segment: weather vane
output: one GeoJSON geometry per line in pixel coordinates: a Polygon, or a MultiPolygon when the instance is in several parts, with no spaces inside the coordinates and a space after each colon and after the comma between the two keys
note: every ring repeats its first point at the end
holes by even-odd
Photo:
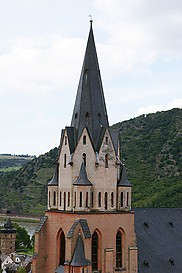
{"type": "Polygon", "coordinates": [[[92,14],[89,15],[90,20],[91,24],[93,22],[92,15],[92,14]]]}

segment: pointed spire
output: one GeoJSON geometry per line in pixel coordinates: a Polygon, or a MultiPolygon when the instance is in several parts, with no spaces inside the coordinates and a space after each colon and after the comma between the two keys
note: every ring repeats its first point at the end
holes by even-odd
{"type": "Polygon", "coordinates": [[[77,129],[78,134],[77,138],[78,140],[80,136],[84,127],[87,127],[93,143],[96,148],[97,142],[97,138],[101,127],[109,127],[108,119],[103,90],[98,61],[93,32],[92,25],[92,20],[90,20],[90,30],[86,50],[82,68],[75,104],[72,118],[71,125],[77,129]]]}
{"type": "Polygon", "coordinates": [[[55,186],[59,185],[58,184],[58,175],[59,165],[57,162],[57,165],[55,169],[53,177],[49,183],[48,182],[49,187],[50,185],[55,186]]]}
{"type": "Polygon", "coordinates": [[[90,264],[90,260],[89,262],[85,257],[84,243],[80,233],[79,233],[75,249],[72,260],[70,264],[72,266],[87,266],[90,264]]]}
{"type": "Polygon", "coordinates": [[[84,162],[83,161],[80,169],[80,171],[79,176],[77,180],[75,181],[73,185],[83,185],[90,186],[93,184],[88,180],[86,171],[84,162]]]}
{"type": "Polygon", "coordinates": [[[125,166],[123,164],[120,176],[120,179],[118,183],[118,186],[131,187],[132,186],[130,182],[129,182],[127,178],[125,166]]]}

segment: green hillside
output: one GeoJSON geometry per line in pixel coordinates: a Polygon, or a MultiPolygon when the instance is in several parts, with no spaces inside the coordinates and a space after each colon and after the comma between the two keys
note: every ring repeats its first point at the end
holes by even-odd
{"type": "MultiPolygon", "coordinates": [[[[126,167],[129,179],[133,186],[133,190],[132,207],[182,207],[182,178],[180,172],[182,168],[182,109],[171,109],[173,110],[162,112],[158,112],[154,114],[143,115],[136,118],[113,125],[112,128],[120,131],[120,137],[122,154],[121,157],[126,167]]],[[[54,163],[57,157],[58,152],[58,148],[54,148],[49,152],[34,159],[25,165],[19,170],[6,173],[1,173],[0,178],[0,194],[1,200],[0,205],[0,209],[4,208],[19,213],[40,213],[45,210],[47,201],[47,183],[52,177],[55,167],[54,163]]]]}
{"type": "Polygon", "coordinates": [[[182,169],[182,109],[171,109],[173,110],[162,112],[158,112],[154,114],[143,115],[136,118],[113,125],[112,128],[119,129],[120,131],[120,136],[122,153],[121,157],[122,157],[127,169],[128,177],[133,186],[133,192],[132,205],[135,207],[182,207],[182,177],[180,173],[182,169]]]}
{"type": "Polygon", "coordinates": [[[6,172],[14,170],[18,170],[19,169],[28,162],[33,159],[33,156],[25,155],[18,155],[4,154],[0,154],[0,173],[2,172],[6,172]]]}

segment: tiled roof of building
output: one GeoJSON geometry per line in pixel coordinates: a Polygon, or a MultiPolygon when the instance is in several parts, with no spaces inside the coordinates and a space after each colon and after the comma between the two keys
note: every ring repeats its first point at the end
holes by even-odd
{"type": "Polygon", "coordinates": [[[85,166],[84,162],[82,162],[80,170],[78,179],[72,184],[75,185],[80,185],[87,186],[91,186],[92,184],[88,179],[85,166]]]}
{"type": "Polygon", "coordinates": [[[74,126],[77,131],[77,140],[78,140],[84,128],[87,127],[93,143],[93,144],[96,149],[98,135],[101,127],[109,127],[108,119],[103,90],[98,61],[95,44],[93,32],[92,27],[92,22],[91,25],[88,40],[84,59],[81,74],[77,92],[77,93],[71,124],[72,128],[74,126]]]}
{"type": "Polygon", "coordinates": [[[135,230],[137,239],[138,253],[138,259],[139,273],[182,273],[182,208],[144,208],[142,209],[135,209],[135,230]]]}

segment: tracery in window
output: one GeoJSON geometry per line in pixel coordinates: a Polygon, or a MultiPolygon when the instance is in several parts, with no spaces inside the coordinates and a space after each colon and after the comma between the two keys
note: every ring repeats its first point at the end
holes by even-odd
{"type": "Polygon", "coordinates": [[[94,270],[98,270],[98,235],[96,231],[95,231],[92,236],[92,251],[91,255],[92,263],[92,271],[94,270]]]}
{"type": "Polygon", "coordinates": [[[122,234],[120,230],[119,230],[116,235],[116,268],[122,268],[122,234]]]}

